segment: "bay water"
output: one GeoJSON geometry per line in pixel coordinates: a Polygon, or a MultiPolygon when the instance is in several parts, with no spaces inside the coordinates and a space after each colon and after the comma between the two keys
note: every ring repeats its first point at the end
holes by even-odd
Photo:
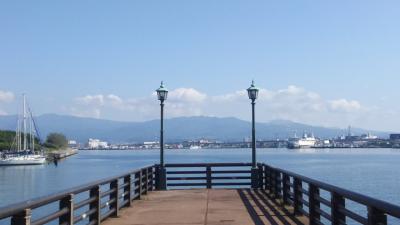
{"type": "MultiPolygon", "coordinates": [[[[257,149],[257,160],[271,165],[354,191],[395,204],[400,205],[400,149],[316,149],[298,150],[276,149],[257,149]]],[[[0,207],[42,196],[111,176],[121,174],[130,170],[159,162],[159,150],[128,151],[124,150],[100,151],[84,151],[80,150],[79,154],[58,162],[57,164],[52,163],[40,166],[28,166],[0,167],[0,207]]],[[[166,163],[193,163],[216,162],[251,162],[251,149],[203,149],[201,150],[165,150],[166,163]]]]}

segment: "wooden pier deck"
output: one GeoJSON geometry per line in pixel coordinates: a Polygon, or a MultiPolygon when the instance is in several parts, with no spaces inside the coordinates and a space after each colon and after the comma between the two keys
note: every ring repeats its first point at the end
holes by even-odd
{"type": "Polygon", "coordinates": [[[0,208],[0,224],[21,225],[43,225],[52,223],[64,224],[81,224],[79,223],[114,225],[256,225],[347,224],[347,220],[370,225],[385,224],[393,224],[400,220],[400,207],[396,205],[376,199],[284,170],[264,164],[258,164],[258,183],[252,183],[252,171],[249,163],[197,163],[193,164],[166,164],[167,171],[163,180],[160,174],[164,173],[157,164],[130,171],[123,174],[100,180],[42,197],[0,208]],[[358,208],[346,202],[353,202],[366,208],[368,213],[356,213],[358,208]],[[172,190],[161,191],[165,188],[194,188],[200,187],[205,189],[172,190]],[[231,187],[235,189],[217,189],[220,187],[231,187]],[[51,209],[55,206],[59,206],[57,211],[51,209]],[[249,189],[237,189],[238,187],[253,188],[249,189]]]}
{"type": "Polygon", "coordinates": [[[254,225],[270,225],[308,224],[308,218],[304,217],[293,216],[292,209],[288,208],[283,208],[276,202],[270,199],[266,193],[260,190],[240,189],[196,189],[192,190],[183,190],[157,191],[151,192],[140,200],[134,202],[132,207],[126,208],[120,211],[120,215],[116,218],[111,218],[102,223],[106,225],[254,225]]]}

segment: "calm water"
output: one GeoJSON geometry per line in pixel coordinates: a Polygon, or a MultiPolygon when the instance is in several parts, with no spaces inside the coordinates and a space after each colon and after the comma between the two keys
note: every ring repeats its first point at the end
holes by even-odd
{"type": "MultiPolygon", "coordinates": [[[[384,149],[348,149],[310,150],[298,151],[282,149],[258,149],[258,161],[266,163],[349,189],[400,205],[400,150],[384,149]]],[[[159,162],[159,151],[80,151],[79,154],[58,163],[58,165],[50,164],[42,166],[8,167],[0,167],[0,207],[9,204],[45,195],[92,181],[125,172],[129,170],[159,162]]],[[[167,150],[166,155],[166,162],[170,163],[197,162],[251,162],[251,149],[225,149],[223,150],[167,150]]]]}

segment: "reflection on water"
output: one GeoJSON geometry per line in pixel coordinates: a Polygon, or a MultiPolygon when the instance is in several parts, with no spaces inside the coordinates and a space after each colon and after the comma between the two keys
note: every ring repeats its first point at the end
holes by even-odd
{"type": "MultiPolygon", "coordinates": [[[[400,193],[398,187],[400,187],[400,151],[389,149],[307,149],[297,150],[275,149],[258,149],[258,161],[289,170],[359,192],[395,203],[400,205],[400,193]]],[[[125,172],[132,169],[156,163],[159,159],[159,151],[80,151],[79,154],[65,160],[59,161],[57,165],[51,163],[47,165],[35,166],[0,167],[0,205],[5,205],[45,195],[92,181],[125,172]]],[[[175,163],[206,162],[251,162],[251,149],[244,149],[202,150],[167,150],[166,155],[166,162],[175,163]]]]}

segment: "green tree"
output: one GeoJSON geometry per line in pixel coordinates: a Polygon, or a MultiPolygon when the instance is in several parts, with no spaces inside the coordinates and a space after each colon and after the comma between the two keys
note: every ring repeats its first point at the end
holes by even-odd
{"type": "Polygon", "coordinates": [[[0,131],[0,150],[10,150],[10,149],[15,137],[15,132],[13,131],[0,131]]]}
{"type": "Polygon", "coordinates": [[[55,148],[59,149],[60,148],[64,148],[68,147],[68,143],[67,139],[64,134],[58,133],[50,133],[47,137],[46,143],[44,145],[49,148],[55,148]]]}
{"type": "MultiPolygon", "coordinates": [[[[16,132],[14,131],[0,130],[0,151],[9,150],[14,150],[17,148],[16,144],[17,144],[15,139],[16,135],[16,132]]],[[[36,150],[41,148],[41,146],[37,137],[35,137],[35,148],[36,150]]],[[[30,135],[27,135],[27,143],[30,145],[27,147],[30,147],[31,140],[30,135]]],[[[25,134],[21,133],[21,143],[25,142],[24,141],[24,135],[25,134]]]]}

